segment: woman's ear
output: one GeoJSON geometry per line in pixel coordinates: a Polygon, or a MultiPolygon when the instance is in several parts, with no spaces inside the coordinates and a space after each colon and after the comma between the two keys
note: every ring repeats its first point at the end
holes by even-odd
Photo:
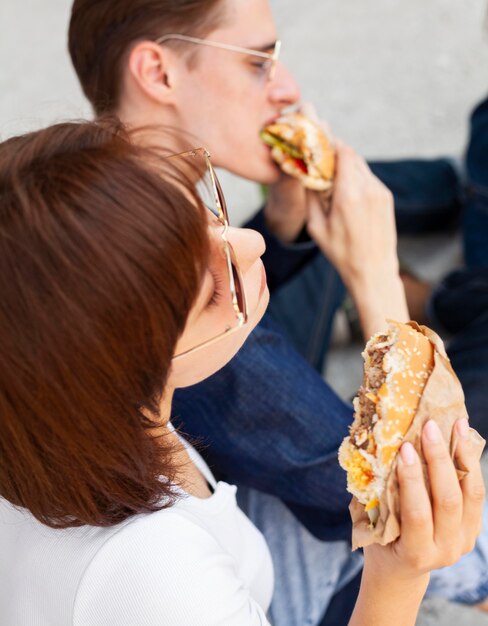
{"type": "Polygon", "coordinates": [[[176,72],[176,61],[172,53],[167,48],[163,48],[151,41],[143,41],[138,44],[131,50],[128,65],[129,79],[138,86],[141,91],[150,99],[162,104],[168,104],[173,101],[174,93],[174,83],[173,79],[176,72]]]}

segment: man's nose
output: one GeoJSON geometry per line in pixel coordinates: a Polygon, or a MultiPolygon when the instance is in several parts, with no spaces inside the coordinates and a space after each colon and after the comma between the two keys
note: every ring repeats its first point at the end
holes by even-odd
{"type": "Polygon", "coordinates": [[[292,74],[283,62],[278,62],[275,74],[268,87],[268,93],[270,101],[275,105],[279,105],[281,107],[289,106],[295,104],[299,101],[301,96],[298,84],[292,74]]]}

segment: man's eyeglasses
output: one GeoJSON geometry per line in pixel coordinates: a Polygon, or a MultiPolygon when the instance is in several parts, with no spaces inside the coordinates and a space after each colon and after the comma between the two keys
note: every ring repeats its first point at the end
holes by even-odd
{"type": "Polygon", "coordinates": [[[205,39],[198,38],[179,34],[168,34],[159,38],[154,42],[159,45],[171,40],[178,40],[199,45],[204,45],[231,51],[234,52],[262,58],[266,60],[263,70],[267,77],[268,81],[272,81],[275,75],[277,65],[281,48],[281,40],[275,41],[273,52],[269,53],[252,49],[232,45],[205,39]]]}
{"type": "MultiPolygon", "coordinates": [[[[223,320],[223,330],[216,334],[209,329],[208,337],[203,337],[199,343],[175,355],[174,359],[179,358],[209,345],[242,327],[247,321],[248,317],[246,300],[243,281],[234,251],[227,237],[229,225],[229,219],[225,199],[219,182],[210,160],[210,156],[207,150],[203,148],[193,150],[173,155],[168,159],[178,159],[180,164],[188,171],[197,173],[196,189],[201,200],[212,215],[211,222],[216,223],[222,227],[220,235],[223,244],[224,258],[221,270],[218,277],[214,277],[214,281],[223,284],[215,284],[216,290],[222,288],[222,292],[218,294],[218,298],[222,298],[222,302],[219,302],[223,320]]],[[[211,298],[216,298],[215,293],[211,298]]]]}

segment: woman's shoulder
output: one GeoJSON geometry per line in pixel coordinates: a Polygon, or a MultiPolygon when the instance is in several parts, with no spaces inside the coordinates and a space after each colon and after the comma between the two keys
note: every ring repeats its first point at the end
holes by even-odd
{"type": "Polygon", "coordinates": [[[235,603],[238,597],[229,587],[236,584],[236,565],[232,554],[222,547],[217,537],[207,528],[184,513],[176,506],[148,515],[136,517],[110,536],[91,561],[79,585],[75,605],[73,622],[75,626],[102,622],[108,626],[123,623],[155,623],[159,618],[170,624],[213,623],[211,613],[205,618],[210,606],[219,606],[219,598],[228,596],[235,603]]]}

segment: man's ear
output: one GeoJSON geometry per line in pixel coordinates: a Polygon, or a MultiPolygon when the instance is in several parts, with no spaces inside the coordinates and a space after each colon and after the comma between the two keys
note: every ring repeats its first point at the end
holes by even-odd
{"type": "Polygon", "coordinates": [[[130,53],[128,65],[129,76],[129,80],[135,83],[144,94],[151,99],[160,103],[168,104],[173,100],[174,92],[174,79],[176,72],[175,64],[176,60],[170,51],[150,41],[143,41],[135,46],[130,53]]]}

